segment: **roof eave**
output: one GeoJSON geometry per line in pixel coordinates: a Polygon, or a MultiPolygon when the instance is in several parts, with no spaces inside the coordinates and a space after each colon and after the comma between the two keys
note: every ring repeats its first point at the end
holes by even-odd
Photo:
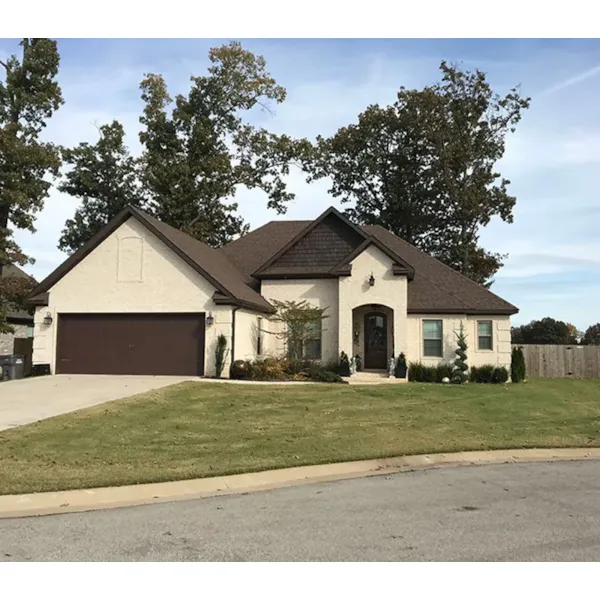
{"type": "Polygon", "coordinates": [[[508,316],[519,313],[519,309],[515,307],[503,309],[458,308],[414,308],[408,307],[407,313],[412,314],[453,314],[474,315],[482,315],[499,316],[504,315],[508,316]]]}

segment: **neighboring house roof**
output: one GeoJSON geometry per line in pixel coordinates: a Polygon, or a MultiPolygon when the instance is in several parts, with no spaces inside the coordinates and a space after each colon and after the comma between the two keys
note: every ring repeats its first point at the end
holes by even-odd
{"type": "Polygon", "coordinates": [[[133,217],[152,232],[217,289],[214,298],[216,303],[243,306],[267,313],[274,312],[274,308],[259,294],[260,279],[278,277],[333,277],[350,273],[352,260],[368,247],[374,245],[392,259],[394,274],[408,276],[408,312],[437,314],[514,314],[519,310],[493,293],[378,225],[357,226],[332,207],[314,221],[272,221],[220,249],[215,249],[133,207],[127,207],[35,288],[30,296],[30,303],[46,303],[49,289],[123,223],[133,217]]]}
{"type": "MultiPolygon", "coordinates": [[[[10,264],[2,266],[2,278],[14,277],[18,278],[29,279],[36,283],[37,283],[33,278],[20,268],[17,265],[10,264]]],[[[33,322],[33,316],[26,310],[18,310],[20,311],[9,312],[7,316],[8,321],[24,321],[33,322]]]]}
{"type": "Polygon", "coordinates": [[[214,297],[215,302],[243,306],[267,313],[274,312],[273,307],[257,292],[249,287],[244,281],[242,275],[225,254],[168,225],[161,222],[142,211],[133,207],[126,207],[102,229],[39,284],[29,296],[30,303],[47,303],[47,293],[53,286],[122,224],[130,218],[134,218],[153,233],[195,270],[211,283],[218,291],[214,297]]]}

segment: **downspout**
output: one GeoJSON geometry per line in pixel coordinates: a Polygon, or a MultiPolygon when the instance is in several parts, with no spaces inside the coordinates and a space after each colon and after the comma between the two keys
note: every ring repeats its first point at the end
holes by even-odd
{"type": "Polygon", "coordinates": [[[241,307],[233,307],[232,310],[232,323],[231,346],[231,358],[230,371],[235,359],[235,336],[236,314],[237,310],[241,307]]]}

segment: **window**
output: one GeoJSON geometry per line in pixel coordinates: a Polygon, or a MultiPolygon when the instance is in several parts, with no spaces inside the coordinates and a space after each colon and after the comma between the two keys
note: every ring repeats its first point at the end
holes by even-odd
{"type": "Polygon", "coordinates": [[[304,342],[304,347],[303,358],[314,360],[321,360],[321,322],[319,321],[308,325],[306,329],[306,338],[304,342]]]}
{"type": "Polygon", "coordinates": [[[304,325],[299,327],[297,339],[293,335],[288,341],[288,358],[297,359],[321,360],[321,322],[319,321],[304,325]]]}
{"type": "Polygon", "coordinates": [[[34,326],[27,326],[27,337],[29,338],[33,338],[34,336],[34,326]]]}
{"type": "Polygon", "coordinates": [[[492,320],[486,321],[478,321],[477,325],[478,329],[478,350],[493,350],[492,325],[492,320]]]}
{"type": "Polygon", "coordinates": [[[442,320],[423,320],[423,355],[427,357],[443,357],[442,346],[442,320]]]}

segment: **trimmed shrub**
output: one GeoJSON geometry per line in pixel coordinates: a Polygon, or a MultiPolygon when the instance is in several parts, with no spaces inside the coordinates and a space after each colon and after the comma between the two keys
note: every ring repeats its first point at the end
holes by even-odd
{"type": "Polygon", "coordinates": [[[264,359],[258,359],[249,363],[249,378],[253,380],[264,381],[275,381],[288,379],[289,377],[286,372],[287,362],[281,359],[271,358],[269,357],[264,359]]]}
{"type": "Polygon", "coordinates": [[[452,379],[453,370],[451,365],[446,363],[441,363],[435,367],[436,371],[436,375],[435,380],[437,383],[441,383],[444,378],[452,379]]]}
{"type": "Polygon", "coordinates": [[[524,381],[526,376],[526,369],[524,356],[523,352],[522,347],[516,347],[512,349],[511,362],[511,379],[513,383],[518,383],[524,381]]]}
{"type": "Polygon", "coordinates": [[[432,367],[426,366],[421,363],[410,363],[408,373],[408,377],[409,381],[419,382],[432,383],[436,382],[436,367],[432,367]]]}
{"type": "Polygon", "coordinates": [[[470,372],[470,381],[476,383],[492,383],[495,366],[490,364],[488,365],[483,365],[478,367],[472,366],[470,372]]]}
{"type": "Polygon", "coordinates": [[[492,383],[498,384],[507,383],[509,375],[508,370],[504,367],[496,367],[493,372],[492,379],[492,383]]]}
{"type": "Polygon", "coordinates": [[[457,336],[457,348],[455,352],[457,357],[454,361],[453,371],[452,380],[451,378],[452,383],[460,384],[467,383],[468,378],[467,352],[468,346],[466,342],[466,335],[464,331],[463,323],[461,321],[459,332],[454,334],[457,336]]]}
{"type": "Polygon", "coordinates": [[[338,374],[327,370],[323,367],[319,365],[313,365],[306,370],[307,377],[312,381],[327,383],[343,383],[342,377],[338,374]]]}
{"type": "Polygon", "coordinates": [[[312,381],[328,383],[343,383],[341,376],[329,370],[317,361],[304,360],[300,359],[290,360],[283,358],[268,357],[254,361],[236,360],[231,367],[230,374],[232,379],[244,379],[256,381],[312,381]]]}
{"type": "Polygon", "coordinates": [[[240,380],[249,379],[250,363],[246,360],[237,360],[231,365],[230,372],[230,377],[233,379],[238,379],[240,380]]]}
{"type": "Polygon", "coordinates": [[[217,339],[217,342],[215,350],[215,363],[216,377],[219,378],[221,377],[224,367],[226,358],[228,354],[227,345],[227,339],[224,334],[220,334],[217,339]]]}

